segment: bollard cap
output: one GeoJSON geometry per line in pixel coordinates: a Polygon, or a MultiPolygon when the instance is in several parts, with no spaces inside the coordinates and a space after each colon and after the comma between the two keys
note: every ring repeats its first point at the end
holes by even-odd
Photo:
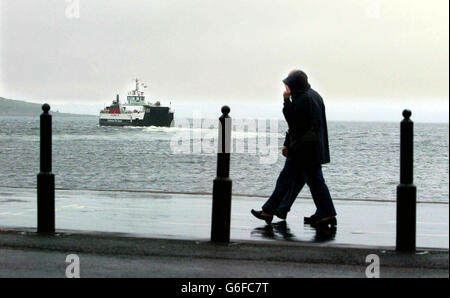
{"type": "Polygon", "coordinates": [[[405,119],[409,119],[411,117],[412,113],[410,110],[406,109],[405,109],[402,114],[403,114],[403,115],[405,119]]]}
{"type": "Polygon", "coordinates": [[[229,107],[225,105],[226,106],[223,106],[221,110],[223,114],[223,115],[228,116],[228,115],[230,112],[230,107],[229,107]]]}
{"type": "Polygon", "coordinates": [[[44,112],[44,113],[48,113],[50,109],[50,105],[46,103],[47,104],[43,104],[42,109],[44,112]]]}

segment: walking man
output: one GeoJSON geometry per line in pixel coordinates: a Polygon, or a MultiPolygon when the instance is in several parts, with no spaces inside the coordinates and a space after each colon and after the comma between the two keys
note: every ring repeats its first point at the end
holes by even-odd
{"type": "Polygon", "coordinates": [[[330,162],[327,126],[324,103],[320,95],[309,86],[307,74],[300,70],[292,70],[284,81],[286,90],[283,95],[284,101],[283,113],[289,127],[281,153],[286,157],[286,162],[277,180],[274,192],[263,206],[261,211],[250,210],[252,214],[259,219],[265,220],[267,224],[271,223],[274,215],[285,220],[290,209],[299,193],[306,183],[310,189],[316,210],[312,216],[304,218],[304,223],[316,226],[337,226],[336,213],[329,191],[322,174],[322,165],[330,162]]]}

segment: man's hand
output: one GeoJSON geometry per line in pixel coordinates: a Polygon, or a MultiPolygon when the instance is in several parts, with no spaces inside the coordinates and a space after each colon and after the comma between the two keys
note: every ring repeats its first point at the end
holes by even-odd
{"type": "Polygon", "coordinates": [[[285,157],[287,157],[288,152],[288,148],[285,146],[283,146],[282,151],[282,155],[285,157]]]}
{"type": "Polygon", "coordinates": [[[286,91],[284,91],[283,96],[284,99],[289,99],[291,95],[291,92],[289,87],[285,84],[286,91]]]}

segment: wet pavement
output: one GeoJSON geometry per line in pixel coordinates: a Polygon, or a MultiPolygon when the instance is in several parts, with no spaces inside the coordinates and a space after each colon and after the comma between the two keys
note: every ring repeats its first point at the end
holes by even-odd
{"type": "MultiPolygon", "coordinates": [[[[67,190],[56,190],[56,229],[126,233],[147,237],[177,239],[209,239],[211,219],[211,195],[174,194],[162,193],[67,190]]],[[[303,223],[303,217],[314,213],[314,205],[311,199],[297,199],[286,222],[275,220],[270,227],[250,214],[250,209],[259,209],[267,198],[255,197],[234,196],[232,203],[231,240],[297,241],[314,243],[325,246],[329,244],[338,245],[343,244],[377,246],[395,246],[395,234],[396,204],[392,202],[334,200],[338,215],[338,225],[336,230],[317,230],[303,223]]],[[[417,247],[449,248],[449,205],[440,203],[418,203],[417,208],[417,247]]],[[[3,188],[0,191],[0,227],[17,227],[32,228],[36,227],[36,189],[3,188]]]]}

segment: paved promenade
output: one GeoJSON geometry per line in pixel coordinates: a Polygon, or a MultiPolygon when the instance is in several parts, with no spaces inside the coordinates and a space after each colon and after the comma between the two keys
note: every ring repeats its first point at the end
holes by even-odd
{"type": "Polygon", "coordinates": [[[415,253],[397,253],[388,248],[376,247],[319,246],[314,243],[288,242],[284,241],[271,242],[263,241],[235,241],[227,245],[213,244],[207,241],[138,238],[128,235],[113,233],[61,232],[53,236],[38,235],[31,231],[8,231],[2,230],[0,236],[0,277],[65,277],[66,257],[70,254],[77,254],[80,261],[80,277],[124,277],[233,278],[274,278],[319,277],[355,277],[364,278],[367,266],[366,259],[368,255],[376,254],[380,259],[379,277],[449,277],[449,266],[448,251],[436,249],[415,253]]]}
{"type": "MultiPolygon", "coordinates": [[[[196,240],[209,240],[211,220],[211,195],[196,195],[138,192],[56,190],[56,229],[124,233],[142,237],[196,240]]],[[[315,208],[311,199],[297,199],[285,223],[269,226],[249,214],[252,208],[258,209],[267,198],[255,197],[234,196],[232,202],[231,239],[236,240],[299,242],[315,243],[320,246],[339,245],[395,246],[396,203],[391,202],[335,201],[338,217],[338,230],[334,233],[318,231],[303,223],[303,217],[312,214],[315,208]]],[[[449,248],[449,204],[441,204],[419,203],[417,207],[417,246],[424,248],[449,248]]],[[[0,191],[0,227],[36,228],[36,189],[3,188],[0,191]]]]}
{"type": "Polygon", "coordinates": [[[448,204],[418,204],[418,251],[414,253],[395,253],[395,204],[391,202],[368,202],[339,200],[335,201],[339,216],[337,232],[316,230],[302,223],[302,217],[313,212],[312,200],[301,199],[296,202],[287,222],[276,222],[269,226],[249,215],[250,208],[259,208],[266,198],[255,197],[233,196],[231,231],[231,243],[227,245],[210,243],[211,195],[132,192],[58,190],[56,194],[56,235],[36,235],[36,198],[34,189],[0,188],[0,277],[65,277],[66,259],[67,254],[77,254],[80,259],[81,277],[223,277],[227,278],[246,277],[262,278],[273,277],[364,277],[367,268],[366,257],[375,253],[380,259],[380,277],[449,277],[448,240],[448,204]]]}

